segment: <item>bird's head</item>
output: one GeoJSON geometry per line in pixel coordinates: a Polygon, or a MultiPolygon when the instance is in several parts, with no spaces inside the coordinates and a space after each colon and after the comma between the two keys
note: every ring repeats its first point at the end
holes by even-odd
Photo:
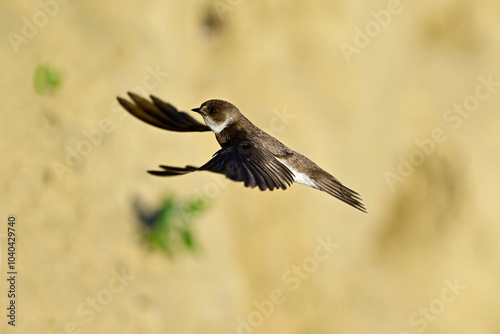
{"type": "Polygon", "coordinates": [[[209,100],[205,102],[198,108],[191,109],[193,111],[199,113],[203,117],[206,124],[214,133],[218,134],[228,126],[232,124],[238,120],[241,115],[237,107],[230,103],[222,100],[213,99],[215,100],[209,100]]]}

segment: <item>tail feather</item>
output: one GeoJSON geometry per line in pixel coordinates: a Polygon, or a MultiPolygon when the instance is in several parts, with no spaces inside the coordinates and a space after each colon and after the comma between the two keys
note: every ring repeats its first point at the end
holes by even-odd
{"type": "Polygon", "coordinates": [[[365,207],[363,203],[361,202],[361,198],[359,194],[340,183],[340,182],[331,176],[329,178],[325,178],[315,179],[314,182],[317,188],[318,189],[327,193],[350,205],[359,210],[363,212],[367,212],[365,207]]]}

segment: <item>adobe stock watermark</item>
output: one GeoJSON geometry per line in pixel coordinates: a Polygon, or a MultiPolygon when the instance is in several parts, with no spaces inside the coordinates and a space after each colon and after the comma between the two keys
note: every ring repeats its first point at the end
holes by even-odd
{"type": "Polygon", "coordinates": [[[232,12],[234,11],[236,7],[240,6],[242,4],[244,0],[214,0],[213,2],[213,6],[220,20],[223,21],[225,16],[227,12],[232,12]]]}
{"type": "Polygon", "coordinates": [[[399,334],[422,333],[428,328],[429,324],[437,320],[439,316],[447,310],[448,306],[457,300],[467,288],[467,286],[459,284],[457,277],[452,281],[447,279],[442,282],[446,285],[441,291],[439,297],[433,299],[425,306],[421,307],[416,311],[410,314],[408,321],[409,324],[412,328],[412,330],[399,332],[399,334]]]}
{"type": "MultiPolygon", "coordinates": [[[[213,181],[207,183],[201,188],[194,188],[194,196],[197,198],[202,198],[205,200],[213,199],[219,195],[221,190],[225,188],[230,181],[228,178],[223,177],[219,174],[210,173],[210,177],[211,177],[213,181]]],[[[276,108],[272,110],[273,115],[270,119],[267,127],[261,129],[269,134],[269,135],[274,136],[284,130],[296,116],[296,115],[287,112],[287,108],[285,105],[281,110],[276,108]]]]}
{"type": "Polygon", "coordinates": [[[38,3],[39,9],[30,17],[22,16],[20,28],[17,33],[12,31],[7,33],[7,37],[13,50],[18,53],[22,45],[26,44],[37,36],[42,29],[49,23],[50,19],[54,17],[59,13],[61,5],[65,5],[72,0],[39,0],[38,3]]]}
{"type": "MultiPolygon", "coordinates": [[[[93,153],[95,149],[103,143],[106,136],[115,131],[116,127],[116,121],[124,119],[127,113],[114,98],[111,107],[111,115],[102,119],[92,129],[83,129],[81,132],[81,139],[74,144],[65,146],[66,155],[64,162],[52,161],[51,165],[60,182],[64,180],[65,175],[73,172],[73,169],[81,165],[85,159],[93,153]]],[[[162,71],[159,65],[156,65],[154,69],[150,66],[145,67],[146,74],[143,79],[141,85],[135,86],[132,90],[137,93],[146,96],[160,85],[170,73],[162,71]]]]}
{"type": "Polygon", "coordinates": [[[383,30],[389,26],[392,21],[393,17],[401,13],[404,8],[400,0],[389,0],[387,3],[386,9],[382,9],[378,11],[372,10],[371,13],[372,20],[368,21],[363,28],[358,27],[358,26],[353,29],[355,34],[351,43],[341,42],[339,46],[346,60],[350,64],[352,61],[352,56],[355,54],[360,54],[362,50],[363,50],[370,45],[373,39],[380,35],[383,30]]]}
{"type": "Polygon", "coordinates": [[[105,288],[99,290],[95,295],[88,297],[77,306],[74,313],[78,316],[78,320],[69,321],[64,325],[64,329],[55,334],[72,334],[81,332],[85,324],[92,322],[96,318],[97,314],[103,311],[107,305],[108,305],[113,301],[114,296],[122,292],[135,278],[135,276],[128,274],[122,269],[120,273],[114,270],[111,271],[112,276],[109,280],[105,288]]]}
{"type": "Polygon", "coordinates": [[[480,75],[477,79],[479,83],[476,86],[473,94],[466,96],[461,103],[455,103],[443,113],[442,118],[448,129],[441,127],[437,127],[430,131],[429,135],[422,139],[415,139],[414,143],[416,147],[406,156],[399,154],[397,158],[399,162],[396,172],[387,171],[383,174],[390,189],[394,191],[397,185],[406,181],[414,172],[417,167],[423,165],[428,157],[432,155],[436,150],[437,146],[445,142],[448,138],[447,131],[454,130],[458,130],[462,125],[465,119],[467,119],[480,107],[481,103],[490,98],[496,91],[500,85],[500,81],[494,81],[493,74],[486,76],[480,75]]]}
{"type": "Polygon", "coordinates": [[[320,263],[324,262],[329,259],[335,249],[339,248],[340,244],[331,241],[331,236],[327,236],[325,239],[321,238],[317,238],[317,245],[314,250],[312,255],[307,257],[298,265],[293,265],[282,274],[280,287],[272,290],[269,294],[268,298],[259,301],[254,299],[253,304],[253,309],[247,316],[243,317],[239,316],[236,320],[237,324],[235,330],[231,332],[226,332],[226,334],[251,334],[265,322],[269,318],[274,314],[276,307],[282,304],[286,301],[288,293],[298,290],[304,281],[310,278],[312,273],[318,270],[320,263]]]}

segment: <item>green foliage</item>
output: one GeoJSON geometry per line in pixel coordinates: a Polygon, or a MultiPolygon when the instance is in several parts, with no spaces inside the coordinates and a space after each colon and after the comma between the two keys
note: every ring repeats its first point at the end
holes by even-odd
{"type": "Polygon", "coordinates": [[[159,249],[171,255],[181,249],[192,251],[196,250],[198,246],[193,230],[193,220],[194,216],[204,211],[207,207],[207,203],[202,199],[193,199],[185,203],[179,203],[173,196],[169,196],[163,203],[161,207],[153,217],[149,225],[145,226],[145,236],[148,243],[155,248],[159,249]]]}
{"type": "Polygon", "coordinates": [[[46,94],[53,93],[61,86],[62,82],[62,76],[60,72],[52,67],[46,64],[41,63],[35,68],[34,73],[34,77],[33,81],[34,87],[35,92],[40,95],[46,94]]]}

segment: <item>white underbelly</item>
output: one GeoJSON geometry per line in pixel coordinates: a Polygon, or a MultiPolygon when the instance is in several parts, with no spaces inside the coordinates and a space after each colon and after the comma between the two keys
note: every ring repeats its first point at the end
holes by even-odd
{"type": "Polygon", "coordinates": [[[301,184],[303,184],[311,187],[316,188],[316,184],[315,183],[307,174],[300,172],[297,171],[290,167],[287,163],[280,159],[277,159],[282,163],[293,173],[294,177],[294,182],[301,184]]]}

